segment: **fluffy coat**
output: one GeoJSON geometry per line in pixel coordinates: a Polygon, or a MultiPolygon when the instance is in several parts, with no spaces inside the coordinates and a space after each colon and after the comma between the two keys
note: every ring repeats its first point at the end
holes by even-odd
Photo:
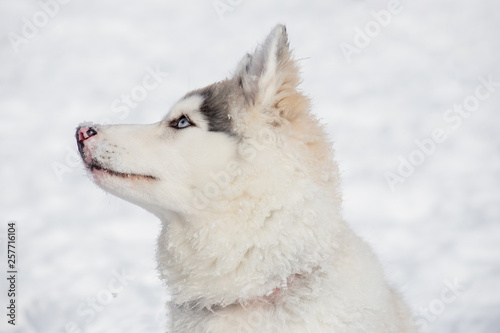
{"type": "Polygon", "coordinates": [[[416,332],[410,313],[398,294],[388,286],[379,263],[367,244],[354,234],[342,218],[338,167],[333,160],[333,149],[323,127],[310,111],[310,101],[299,89],[299,72],[290,50],[285,27],[279,24],[255,51],[242,59],[232,77],[186,94],[160,123],[149,125],[80,127],[76,134],[82,156],[96,183],[106,190],[149,210],[162,220],[162,230],[158,240],[157,260],[160,274],[171,292],[169,333],[225,333],[229,332],[316,333],[405,333],[416,332]],[[189,121],[186,128],[178,127],[183,117],[189,121]]]}

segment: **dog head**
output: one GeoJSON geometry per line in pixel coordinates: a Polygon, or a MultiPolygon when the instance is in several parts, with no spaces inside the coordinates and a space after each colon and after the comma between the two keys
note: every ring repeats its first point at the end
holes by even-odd
{"type": "Polygon", "coordinates": [[[254,52],[243,57],[232,77],[203,88],[190,92],[174,104],[162,121],[148,125],[118,125],[106,126],[83,124],[76,130],[76,138],[81,156],[87,169],[97,184],[108,192],[139,205],[162,217],[169,212],[181,214],[197,211],[220,211],[228,208],[227,203],[244,193],[261,196],[264,190],[279,186],[286,192],[286,186],[295,175],[307,173],[310,179],[320,182],[328,181],[330,176],[330,147],[316,120],[309,112],[309,101],[297,88],[300,80],[297,65],[291,56],[285,27],[279,24],[254,52]]]}

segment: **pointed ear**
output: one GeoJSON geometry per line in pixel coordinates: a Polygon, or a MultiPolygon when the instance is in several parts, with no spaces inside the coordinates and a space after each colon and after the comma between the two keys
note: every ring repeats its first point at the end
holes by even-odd
{"type": "Polygon", "coordinates": [[[271,32],[263,43],[259,46],[253,54],[248,54],[242,59],[237,67],[235,76],[242,88],[246,101],[250,104],[261,104],[265,106],[269,106],[275,104],[278,92],[282,90],[283,85],[295,89],[299,82],[297,68],[291,56],[286,29],[285,25],[277,25],[271,32]]]}

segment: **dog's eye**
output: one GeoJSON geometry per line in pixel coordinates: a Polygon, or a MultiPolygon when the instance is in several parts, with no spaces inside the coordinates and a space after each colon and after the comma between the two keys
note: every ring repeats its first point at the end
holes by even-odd
{"type": "Polygon", "coordinates": [[[192,126],[192,124],[186,116],[183,116],[171,123],[171,126],[177,129],[180,129],[192,126]]]}

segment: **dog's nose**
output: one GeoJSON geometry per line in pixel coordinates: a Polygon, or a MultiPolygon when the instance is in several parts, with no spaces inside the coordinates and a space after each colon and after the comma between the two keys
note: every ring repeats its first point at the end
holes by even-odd
{"type": "Polygon", "coordinates": [[[75,136],[77,141],[78,149],[83,159],[85,155],[84,150],[84,141],[88,139],[93,136],[97,135],[98,133],[96,129],[92,127],[85,126],[81,126],[77,128],[75,136]]]}
{"type": "Polygon", "coordinates": [[[83,126],[78,128],[77,127],[76,137],[78,141],[78,142],[82,142],[95,135],[97,135],[97,131],[93,128],[91,127],[83,126]]]}

